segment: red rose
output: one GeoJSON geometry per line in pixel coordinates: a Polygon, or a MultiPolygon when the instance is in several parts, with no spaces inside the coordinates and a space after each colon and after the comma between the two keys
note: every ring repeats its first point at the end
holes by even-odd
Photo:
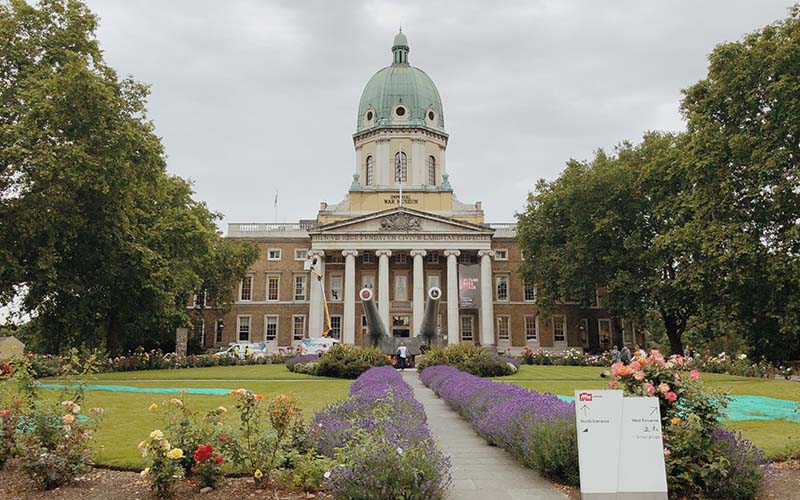
{"type": "Polygon", "coordinates": [[[219,465],[223,460],[223,459],[222,455],[218,455],[214,457],[214,462],[219,465]]]}
{"type": "Polygon", "coordinates": [[[209,459],[213,454],[214,448],[210,445],[200,445],[194,454],[194,460],[199,463],[202,463],[209,459]]]}
{"type": "Polygon", "coordinates": [[[0,417],[6,418],[7,417],[10,415],[10,410],[4,409],[2,410],[0,410],[0,417]]]}

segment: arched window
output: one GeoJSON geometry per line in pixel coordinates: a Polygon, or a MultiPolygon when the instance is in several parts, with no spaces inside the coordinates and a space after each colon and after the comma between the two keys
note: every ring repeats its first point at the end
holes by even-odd
{"type": "Polygon", "coordinates": [[[403,152],[398,152],[395,156],[395,181],[399,183],[403,183],[407,182],[407,155],[403,152]]]}
{"type": "Polygon", "coordinates": [[[436,162],[434,156],[429,156],[428,161],[428,185],[436,185],[436,162]]]}
{"type": "Polygon", "coordinates": [[[366,160],[365,184],[369,186],[373,184],[374,180],[374,159],[370,154],[366,160]]]}

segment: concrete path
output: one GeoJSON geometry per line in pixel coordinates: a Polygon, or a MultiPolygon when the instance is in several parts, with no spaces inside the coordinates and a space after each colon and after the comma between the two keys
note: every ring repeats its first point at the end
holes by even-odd
{"type": "Polygon", "coordinates": [[[503,450],[489,445],[475,433],[469,423],[454,411],[442,400],[420,382],[416,370],[407,370],[401,373],[405,381],[413,388],[416,399],[424,406],[432,433],[438,440],[442,451],[451,458],[451,472],[453,483],[447,500],[563,500],[567,497],[532,470],[521,465],[509,454],[503,450]]]}

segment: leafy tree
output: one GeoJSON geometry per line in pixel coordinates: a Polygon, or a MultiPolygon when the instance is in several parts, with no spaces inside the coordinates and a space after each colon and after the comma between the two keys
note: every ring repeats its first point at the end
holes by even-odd
{"type": "Polygon", "coordinates": [[[688,173],[693,189],[691,202],[697,209],[689,229],[703,236],[703,251],[714,265],[715,287],[713,299],[718,303],[722,314],[738,318],[738,331],[748,339],[755,354],[777,359],[798,359],[800,351],[800,5],[790,9],[790,17],[745,36],[742,40],[717,46],[712,53],[707,77],[686,90],[682,108],[688,121],[689,146],[692,159],[688,173]]]}
{"type": "Polygon", "coordinates": [[[640,145],[622,144],[613,156],[599,150],[591,162],[570,161],[561,176],[553,182],[540,181],[528,200],[527,210],[518,215],[517,237],[527,257],[521,271],[525,278],[537,284],[541,306],[546,310],[564,296],[578,297],[587,305],[599,286],[606,288],[602,303],[617,317],[643,317],[651,310],[658,311],[673,352],[683,353],[681,338],[689,321],[696,312],[705,285],[703,263],[696,238],[681,229],[693,212],[683,202],[683,193],[686,189],[683,136],[660,133],[648,133],[640,145]]]}
{"type": "Polygon", "coordinates": [[[112,352],[141,343],[169,342],[177,326],[188,323],[187,302],[193,292],[206,285],[216,290],[232,285],[254,259],[256,250],[246,245],[221,239],[214,222],[219,217],[193,198],[188,182],[167,174],[163,148],[145,114],[146,86],[129,78],[121,79],[104,62],[94,33],[98,22],[84,4],[74,0],[43,0],[34,6],[20,0],[0,3],[0,273],[0,302],[7,302],[21,293],[23,309],[38,321],[44,349],[54,351],[77,344],[104,345],[112,352]]]}

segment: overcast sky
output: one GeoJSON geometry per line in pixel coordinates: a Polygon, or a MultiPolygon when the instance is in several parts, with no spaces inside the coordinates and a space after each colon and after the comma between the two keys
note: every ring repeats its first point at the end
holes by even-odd
{"type": "Polygon", "coordinates": [[[742,35],[788,15],[789,0],[709,1],[452,1],[224,1],[89,0],[89,5],[101,20],[98,36],[107,61],[120,73],[152,85],[149,113],[166,148],[170,172],[194,180],[197,196],[225,216],[223,227],[229,222],[272,222],[274,191],[279,191],[278,221],[314,218],[320,201],[336,203],[344,199],[354,171],[353,134],[360,95],[370,76],[391,62],[390,46],[400,23],[411,47],[410,62],[430,74],[441,94],[449,140],[447,166],[455,193],[462,202],[483,201],[487,222],[511,222],[538,178],[555,178],[569,158],[586,159],[599,147],[611,148],[622,140],[638,141],[645,130],[684,128],[678,109],[682,89],[706,75],[707,56],[716,44],[740,39],[742,35]]]}

